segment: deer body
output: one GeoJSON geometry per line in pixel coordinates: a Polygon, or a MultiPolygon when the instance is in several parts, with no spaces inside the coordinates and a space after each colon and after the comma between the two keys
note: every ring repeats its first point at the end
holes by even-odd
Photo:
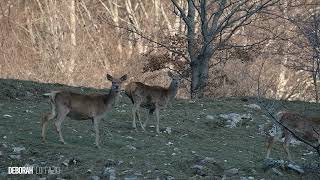
{"type": "MultiPolygon", "coordinates": [[[[285,111],[280,111],[277,115],[280,122],[282,124],[289,129],[296,135],[310,142],[316,142],[320,143],[320,118],[318,117],[308,117],[297,113],[285,111]]],[[[269,136],[267,142],[267,156],[265,157],[269,158],[272,147],[272,146],[276,140],[281,138],[284,137],[285,139],[283,144],[283,148],[285,151],[289,160],[292,161],[291,155],[289,149],[289,145],[292,138],[294,137],[291,132],[286,129],[285,128],[280,126],[280,127],[282,131],[278,136],[269,136]]]]}
{"type": "Polygon", "coordinates": [[[56,118],[54,123],[59,136],[61,142],[65,143],[61,130],[61,125],[64,120],[68,115],[71,119],[80,120],[92,120],[93,122],[96,135],[95,145],[100,149],[99,142],[99,130],[98,126],[99,122],[108,112],[112,110],[112,104],[115,98],[119,95],[121,84],[127,77],[126,75],[121,77],[120,79],[114,79],[111,75],[107,75],[108,80],[112,81],[112,86],[109,94],[99,95],[101,94],[92,94],[88,95],[76,93],[68,91],[54,91],[50,93],[44,94],[50,97],[51,112],[44,115],[42,121],[42,141],[45,142],[46,126],[50,120],[56,118]]]}
{"type": "Polygon", "coordinates": [[[141,126],[144,131],[151,114],[152,115],[154,111],[157,119],[157,125],[156,130],[158,134],[160,132],[159,127],[159,113],[160,109],[166,108],[169,102],[173,100],[176,94],[178,89],[179,79],[171,73],[169,71],[168,75],[172,78],[169,88],[165,88],[157,86],[152,86],[146,85],[140,82],[132,82],[127,85],[125,89],[126,94],[131,100],[133,104],[132,112],[133,116],[133,120],[132,125],[136,130],[136,116],[141,126]],[[142,126],[140,119],[139,108],[142,107],[149,110],[148,118],[142,126]]]}

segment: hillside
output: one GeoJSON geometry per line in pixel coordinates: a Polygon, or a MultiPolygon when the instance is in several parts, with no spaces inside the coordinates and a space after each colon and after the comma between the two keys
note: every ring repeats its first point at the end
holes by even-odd
{"type": "MultiPolygon", "coordinates": [[[[127,96],[122,96],[118,105],[100,124],[100,137],[102,149],[95,149],[94,144],[94,134],[91,121],[80,121],[68,120],[64,122],[62,129],[67,145],[60,144],[52,122],[48,127],[46,144],[42,144],[40,140],[40,120],[41,114],[49,110],[48,100],[40,95],[50,90],[70,88],[74,90],[87,93],[105,91],[95,89],[68,87],[56,84],[40,84],[35,82],[12,80],[0,80],[0,179],[36,179],[36,175],[5,175],[8,166],[23,166],[27,164],[38,166],[56,166],[61,168],[61,175],[44,175],[40,177],[71,179],[83,179],[93,176],[98,176],[105,179],[113,174],[119,179],[129,178],[134,179],[187,179],[193,177],[193,179],[221,179],[224,175],[228,179],[243,179],[253,177],[257,179],[314,179],[319,178],[319,174],[310,172],[300,175],[293,171],[281,170],[284,176],[279,176],[270,170],[263,171],[265,152],[265,137],[259,134],[259,125],[266,123],[269,119],[262,110],[253,109],[245,106],[254,103],[253,98],[234,98],[206,99],[197,101],[183,100],[178,100],[173,103],[172,107],[160,112],[160,125],[162,133],[158,135],[155,132],[155,116],[150,122],[146,132],[142,132],[141,127],[137,133],[132,127],[131,104],[127,96]],[[226,121],[220,115],[233,113],[248,115],[233,128],[226,127],[226,121]],[[21,148],[19,153],[17,147],[21,148]]],[[[303,145],[297,145],[290,149],[297,163],[301,165],[308,166],[316,164],[319,160],[316,153],[310,154],[311,149],[303,145]],[[305,152],[309,155],[302,156],[305,152]]],[[[273,102],[266,100],[269,104],[274,103],[274,107],[278,108],[280,103],[286,107],[302,113],[310,113],[315,114],[319,113],[320,105],[313,103],[297,102],[273,102]]],[[[281,146],[278,142],[270,155],[274,158],[286,158],[281,146]]],[[[145,120],[145,113],[141,116],[145,120]]]]}

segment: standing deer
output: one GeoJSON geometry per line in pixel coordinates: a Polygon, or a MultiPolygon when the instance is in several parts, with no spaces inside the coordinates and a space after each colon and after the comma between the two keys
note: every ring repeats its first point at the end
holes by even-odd
{"type": "Polygon", "coordinates": [[[137,117],[141,127],[145,131],[147,124],[148,120],[149,120],[151,115],[155,112],[157,121],[156,129],[157,133],[160,133],[159,126],[159,111],[167,106],[170,101],[173,100],[177,92],[180,79],[177,75],[173,75],[169,70],[168,74],[170,78],[172,78],[169,88],[165,88],[157,86],[149,86],[144,84],[140,82],[132,82],[128,84],[125,88],[125,93],[131,100],[133,104],[132,112],[133,116],[133,123],[132,121],[133,128],[137,129],[136,126],[136,117],[137,117]],[[139,108],[141,107],[145,108],[149,111],[147,119],[143,125],[140,120],[139,108]]]}
{"type": "Polygon", "coordinates": [[[49,121],[56,118],[54,123],[61,142],[64,144],[66,144],[62,135],[61,129],[61,125],[67,116],[72,119],[79,120],[92,120],[94,125],[95,133],[95,143],[98,148],[100,148],[99,143],[99,129],[98,125],[100,120],[112,109],[112,104],[120,92],[122,82],[127,79],[127,75],[125,75],[120,78],[113,78],[111,75],[107,74],[107,80],[112,81],[112,85],[109,94],[99,95],[101,94],[88,94],[90,95],[80,94],[68,91],[52,91],[51,93],[43,94],[50,97],[51,111],[43,116],[42,121],[42,142],[45,142],[46,127],[49,121]]]}
{"type": "Polygon", "coordinates": [[[281,129],[281,133],[279,133],[275,136],[269,136],[267,140],[267,153],[266,158],[269,158],[272,147],[272,146],[276,140],[278,140],[283,137],[285,138],[283,145],[283,148],[286,153],[289,160],[292,161],[291,155],[289,150],[289,146],[290,142],[293,137],[292,133],[282,126],[286,127],[290,130],[296,135],[301,138],[310,142],[315,142],[316,140],[319,144],[320,142],[320,118],[318,117],[307,117],[297,113],[285,111],[281,111],[276,114],[279,120],[279,121],[283,126],[278,125],[281,129]]]}

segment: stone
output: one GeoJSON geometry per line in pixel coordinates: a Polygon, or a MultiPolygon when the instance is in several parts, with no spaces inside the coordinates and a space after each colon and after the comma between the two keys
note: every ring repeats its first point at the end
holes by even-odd
{"type": "Polygon", "coordinates": [[[255,104],[250,104],[248,105],[244,105],[242,106],[246,107],[257,110],[261,110],[261,107],[259,105],[255,104]]]}
{"type": "Polygon", "coordinates": [[[165,131],[169,134],[173,133],[172,132],[172,128],[171,127],[167,127],[165,131]]]}
{"type": "Polygon", "coordinates": [[[200,161],[202,164],[209,163],[216,163],[216,162],[215,158],[211,157],[205,157],[204,159],[200,161]]]}
{"type": "Polygon", "coordinates": [[[100,180],[100,177],[98,176],[91,176],[87,179],[90,180],[100,180]]]}
{"type": "Polygon", "coordinates": [[[225,119],[227,123],[226,127],[230,128],[234,128],[238,126],[236,125],[244,119],[252,119],[252,115],[250,114],[240,114],[242,115],[235,113],[231,113],[227,114],[220,114],[219,117],[225,119]]]}
{"type": "Polygon", "coordinates": [[[254,180],[254,177],[250,176],[248,177],[240,177],[240,180],[254,180]]]}
{"type": "Polygon", "coordinates": [[[236,174],[238,174],[239,170],[240,169],[234,168],[233,168],[226,170],[225,173],[227,176],[232,176],[236,174]]]}
{"type": "Polygon", "coordinates": [[[176,179],[172,176],[167,176],[166,175],[165,180],[173,180],[176,179]]]}
{"type": "Polygon", "coordinates": [[[23,151],[27,150],[26,149],[25,147],[13,147],[13,152],[19,154],[23,151]]]}
{"type": "Polygon", "coordinates": [[[21,155],[10,155],[8,156],[12,159],[19,159],[17,160],[21,159],[21,155]]]}
{"type": "Polygon", "coordinates": [[[214,120],[214,116],[210,115],[208,115],[207,114],[206,119],[210,120],[214,120]]]}
{"type": "Polygon", "coordinates": [[[129,177],[124,177],[124,180],[137,180],[138,179],[137,176],[127,176],[129,177]]]}
{"type": "Polygon", "coordinates": [[[126,147],[131,150],[136,150],[136,147],[135,147],[131,145],[127,145],[126,147]]]}
{"type": "Polygon", "coordinates": [[[278,170],[279,169],[273,168],[272,169],[272,170],[275,174],[279,176],[283,176],[283,173],[278,170]]]}
{"type": "Polygon", "coordinates": [[[115,166],[118,164],[112,159],[108,159],[105,165],[105,167],[110,167],[115,166]]]}
{"type": "Polygon", "coordinates": [[[300,166],[291,164],[287,164],[289,165],[287,167],[301,174],[305,173],[304,172],[304,171],[300,166]]]}
{"type": "Polygon", "coordinates": [[[114,168],[112,167],[105,167],[102,171],[102,176],[105,177],[109,177],[109,180],[116,180],[116,172],[114,168]]]}

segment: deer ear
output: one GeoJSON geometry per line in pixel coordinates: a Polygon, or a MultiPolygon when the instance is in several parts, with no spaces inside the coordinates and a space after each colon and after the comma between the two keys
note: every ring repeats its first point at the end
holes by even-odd
{"type": "Polygon", "coordinates": [[[168,76],[172,78],[174,77],[174,76],[171,71],[168,71],[168,76]]]}
{"type": "Polygon", "coordinates": [[[123,75],[120,79],[122,81],[128,80],[127,79],[127,74],[123,75]]]}
{"type": "Polygon", "coordinates": [[[107,74],[107,80],[112,81],[113,81],[113,77],[111,75],[107,74]]]}

